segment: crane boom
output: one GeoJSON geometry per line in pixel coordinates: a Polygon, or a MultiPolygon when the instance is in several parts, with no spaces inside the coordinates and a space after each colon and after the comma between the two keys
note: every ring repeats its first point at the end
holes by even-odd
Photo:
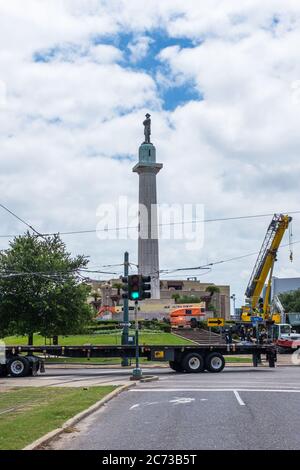
{"type": "Polygon", "coordinates": [[[281,214],[274,214],[273,218],[268,228],[262,245],[248,284],[245,294],[252,311],[256,308],[260,298],[268,276],[269,276],[268,285],[263,308],[265,315],[267,312],[267,307],[269,303],[269,298],[273,269],[276,258],[277,252],[285,232],[289,225],[292,219],[290,216],[281,214]]]}

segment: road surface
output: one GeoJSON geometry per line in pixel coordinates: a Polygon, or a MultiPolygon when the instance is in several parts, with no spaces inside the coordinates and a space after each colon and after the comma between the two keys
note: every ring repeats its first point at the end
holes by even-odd
{"type": "Polygon", "coordinates": [[[160,372],[160,381],[142,384],[118,396],[98,411],[78,424],[73,433],[67,434],[55,441],[49,448],[54,449],[129,449],[150,449],[163,451],[181,449],[300,449],[300,423],[299,419],[300,395],[299,367],[286,367],[271,369],[254,369],[232,368],[228,367],[220,374],[178,374],[167,372],[160,372]]]}

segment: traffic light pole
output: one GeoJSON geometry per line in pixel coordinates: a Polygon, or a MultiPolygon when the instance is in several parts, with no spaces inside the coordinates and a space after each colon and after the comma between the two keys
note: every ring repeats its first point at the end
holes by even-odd
{"type": "MultiPolygon", "coordinates": [[[[128,344],[128,340],[129,326],[128,327],[129,319],[129,315],[128,298],[124,298],[123,301],[123,323],[126,325],[123,327],[122,336],[122,345],[126,345],[128,344]]],[[[124,277],[127,277],[129,272],[129,253],[125,251],[124,256],[124,277]]],[[[129,364],[128,358],[123,357],[121,364],[123,366],[128,366],[129,364]]]]}
{"type": "Polygon", "coordinates": [[[136,299],[135,304],[135,353],[136,365],[134,370],[133,368],[133,373],[132,378],[136,380],[137,380],[141,379],[142,375],[142,370],[140,369],[139,362],[139,339],[138,320],[138,302],[136,299]]]}

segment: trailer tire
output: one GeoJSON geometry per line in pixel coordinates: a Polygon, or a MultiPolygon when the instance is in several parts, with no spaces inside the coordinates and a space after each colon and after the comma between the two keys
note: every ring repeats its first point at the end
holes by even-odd
{"type": "Polygon", "coordinates": [[[30,374],[30,364],[27,358],[25,357],[19,356],[15,356],[9,360],[7,367],[8,371],[8,374],[12,376],[13,377],[24,377],[30,374]]]}
{"type": "Polygon", "coordinates": [[[171,369],[177,372],[184,372],[184,369],[181,363],[176,361],[169,361],[169,365],[171,369]]]}
{"type": "Polygon", "coordinates": [[[182,364],[185,371],[189,373],[199,373],[204,371],[205,369],[205,363],[204,359],[202,355],[198,353],[190,353],[185,356],[183,360],[183,364],[182,364]]]}
{"type": "Polygon", "coordinates": [[[206,367],[209,372],[211,372],[215,373],[220,372],[224,369],[225,365],[225,360],[222,354],[221,354],[217,352],[214,352],[207,355],[206,360],[206,367]]]}

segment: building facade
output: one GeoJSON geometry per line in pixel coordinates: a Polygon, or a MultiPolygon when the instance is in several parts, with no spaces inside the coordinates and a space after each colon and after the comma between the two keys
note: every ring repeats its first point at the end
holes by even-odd
{"type": "Polygon", "coordinates": [[[300,277],[294,278],[282,278],[272,277],[272,283],[271,298],[272,298],[277,295],[284,292],[294,291],[295,290],[300,289],[300,277]]]}
{"type": "MultiPolygon", "coordinates": [[[[219,316],[230,321],[230,286],[226,285],[218,285],[211,283],[203,283],[196,280],[171,280],[160,280],[160,299],[149,299],[139,302],[139,318],[150,319],[156,318],[159,319],[167,318],[171,310],[180,304],[185,303],[190,304],[191,301],[198,303],[198,301],[205,301],[207,312],[207,316],[219,316]],[[218,289],[212,294],[206,290],[212,286],[218,289]],[[181,301],[186,298],[186,302],[181,301]]],[[[94,302],[95,295],[98,300],[98,308],[104,306],[111,307],[115,307],[115,315],[112,316],[117,320],[122,320],[122,293],[120,290],[120,279],[113,279],[109,281],[96,281],[92,280],[88,283],[91,287],[91,295],[88,302],[94,302]]],[[[130,312],[133,312],[133,303],[129,302],[130,312]]],[[[130,319],[134,313],[130,313],[130,319]]]]}

